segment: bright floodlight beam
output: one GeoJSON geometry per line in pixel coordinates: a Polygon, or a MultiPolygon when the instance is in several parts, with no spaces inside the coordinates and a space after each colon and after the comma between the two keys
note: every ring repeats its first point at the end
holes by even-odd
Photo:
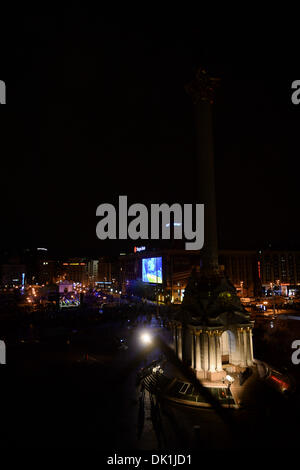
{"type": "Polygon", "coordinates": [[[150,344],[152,341],[151,335],[148,333],[143,333],[141,336],[141,341],[145,344],[150,344]]]}

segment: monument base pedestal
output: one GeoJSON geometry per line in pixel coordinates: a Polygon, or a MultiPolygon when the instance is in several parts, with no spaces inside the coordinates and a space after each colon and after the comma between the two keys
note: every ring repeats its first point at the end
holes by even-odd
{"type": "Polygon", "coordinates": [[[225,370],[220,371],[216,371],[212,372],[206,371],[200,370],[202,371],[196,370],[196,375],[197,379],[203,380],[204,379],[208,381],[222,381],[223,378],[227,375],[225,370]]]}
{"type": "Polygon", "coordinates": [[[210,372],[210,370],[207,374],[207,379],[211,381],[222,381],[222,379],[226,377],[226,373],[223,369],[222,371],[218,371],[210,372]]]}
{"type": "Polygon", "coordinates": [[[203,379],[207,378],[205,376],[205,372],[202,370],[198,371],[200,370],[195,370],[197,379],[203,379]]]}

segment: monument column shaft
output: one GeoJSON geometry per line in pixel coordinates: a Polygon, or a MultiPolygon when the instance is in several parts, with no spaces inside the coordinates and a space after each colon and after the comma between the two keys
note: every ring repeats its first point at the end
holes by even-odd
{"type": "Polygon", "coordinates": [[[223,370],[222,365],[221,349],[220,344],[220,336],[218,335],[217,334],[215,339],[216,343],[216,352],[217,366],[216,370],[218,371],[222,371],[223,370]]]}
{"type": "Polygon", "coordinates": [[[215,191],[214,157],[213,142],[212,109],[212,104],[206,100],[200,100],[195,104],[196,122],[197,144],[198,182],[197,195],[199,202],[204,204],[204,246],[201,251],[202,259],[202,267],[205,269],[218,269],[218,254],[217,231],[216,214],[215,191]]]}
{"type": "Polygon", "coordinates": [[[208,371],[208,338],[207,334],[203,334],[202,339],[203,337],[203,369],[205,372],[208,371]]]}
{"type": "Polygon", "coordinates": [[[251,366],[253,362],[252,359],[251,342],[252,344],[251,337],[251,331],[247,330],[248,331],[244,331],[246,347],[247,354],[246,355],[246,364],[247,366],[251,366]]]}
{"type": "Polygon", "coordinates": [[[245,365],[249,364],[248,363],[249,354],[248,343],[247,331],[245,329],[243,332],[244,348],[244,355],[245,365]]]}
{"type": "Polygon", "coordinates": [[[201,365],[201,351],[200,336],[198,333],[196,336],[196,370],[200,371],[202,370],[201,365]]]}
{"type": "Polygon", "coordinates": [[[173,337],[174,351],[176,355],[177,353],[177,330],[176,325],[173,325],[173,337]]]}
{"type": "Polygon", "coordinates": [[[252,332],[252,328],[249,332],[249,336],[250,348],[250,353],[251,365],[253,365],[253,347],[252,332]]]}
{"type": "Polygon", "coordinates": [[[181,327],[177,327],[177,355],[180,360],[182,360],[182,329],[181,327]]]}
{"type": "Polygon", "coordinates": [[[191,367],[194,368],[195,368],[195,336],[193,332],[191,332],[191,367]]]}
{"type": "Polygon", "coordinates": [[[209,372],[215,372],[216,370],[216,350],[215,339],[214,335],[210,335],[208,336],[209,342],[209,372]]]}
{"type": "Polygon", "coordinates": [[[239,332],[240,348],[240,362],[242,366],[245,366],[246,364],[246,349],[244,339],[244,332],[242,331],[239,332]]]}

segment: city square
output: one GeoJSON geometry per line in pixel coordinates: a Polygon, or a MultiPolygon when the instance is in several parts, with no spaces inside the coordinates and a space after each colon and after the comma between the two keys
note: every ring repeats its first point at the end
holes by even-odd
{"type": "Polygon", "coordinates": [[[0,303],[1,449],[76,449],[96,448],[104,464],[140,468],[144,465],[199,465],[205,453],[212,458],[220,451],[224,462],[241,451],[244,459],[261,454],[290,456],[298,446],[297,426],[300,416],[300,254],[298,208],[298,82],[296,73],[284,69],[273,79],[270,62],[250,59],[219,40],[215,46],[198,25],[180,30],[171,25],[154,31],[152,26],[131,29],[122,23],[111,24],[81,7],[55,15],[25,15],[19,24],[22,40],[12,45],[12,56],[17,58],[17,72],[7,60],[1,80],[1,149],[3,153],[0,264],[0,303]]]}

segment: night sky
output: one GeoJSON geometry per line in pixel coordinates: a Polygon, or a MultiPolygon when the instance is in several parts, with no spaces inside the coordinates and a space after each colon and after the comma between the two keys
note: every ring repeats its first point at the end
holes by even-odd
{"type": "Polygon", "coordinates": [[[292,81],[300,78],[300,71],[276,42],[267,40],[257,45],[240,41],[227,42],[223,37],[213,42],[196,23],[155,27],[151,24],[135,27],[106,21],[96,16],[70,10],[59,16],[20,16],[14,23],[16,34],[12,32],[5,44],[5,59],[1,62],[0,77],[7,85],[7,106],[1,106],[1,248],[49,247],[53,252],[68,255],[98,255],[127,249],[125,242],[102,242],[96,238],[96,207],[103,202],[117,203],[118,195],[127,194],[130,203],[180,202],[195,203],[197,181],[194,114],[191,100],[183,88],[193,77],[198,66],[203,65],[222,78],[214,109],[215,159],[219,240],[220,248],[265,248],[270,244],[275,248],[300,248],[299,195],[299,175],[298,170],[300,109],[290,103],[292,81]]]}

